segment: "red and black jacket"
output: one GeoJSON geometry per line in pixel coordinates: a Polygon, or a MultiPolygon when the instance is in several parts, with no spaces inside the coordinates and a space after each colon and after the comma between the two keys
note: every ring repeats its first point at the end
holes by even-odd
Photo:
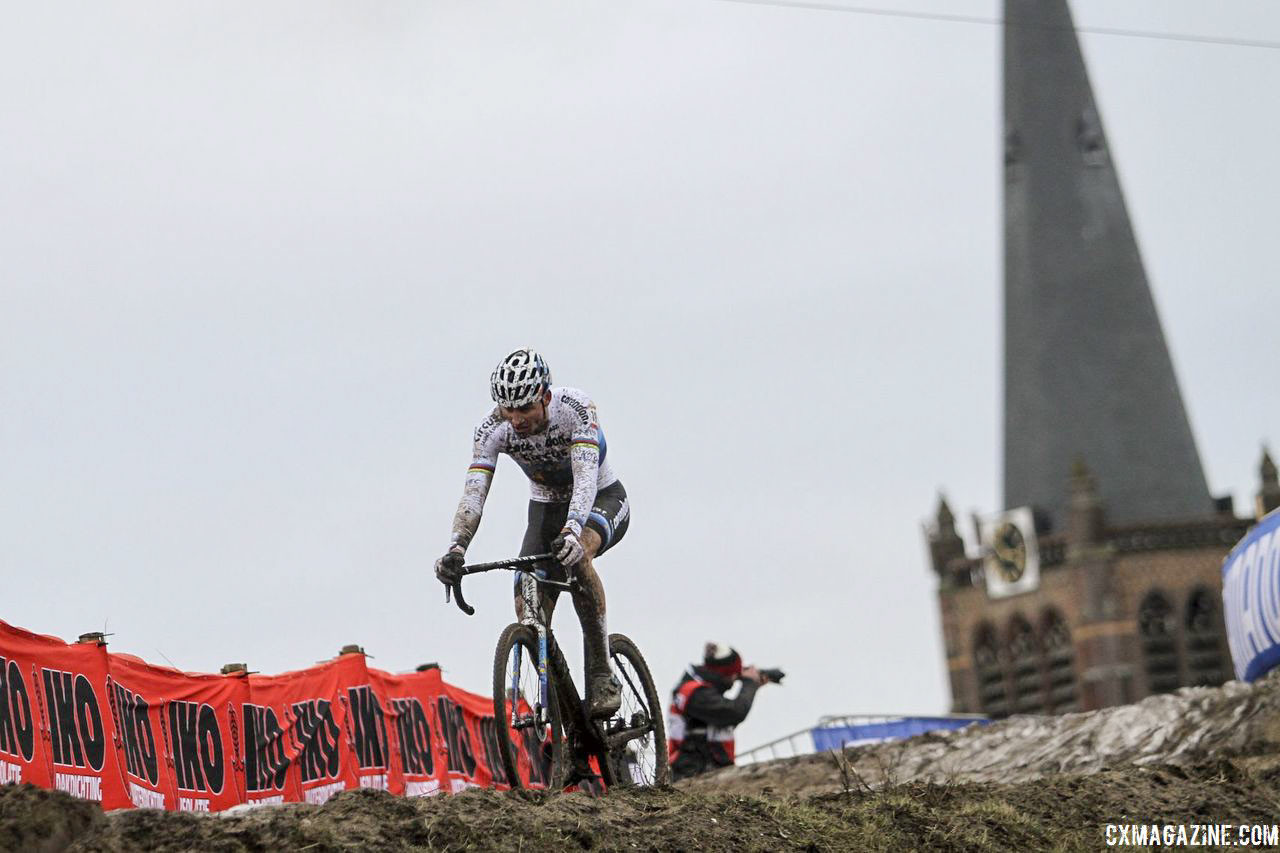
{"type": "Polygon", "coordinates": [[[702,666],[690,666],[674,690],[668,716],[667,732],[670,764],[674,781],[734,763],[735,753],[734,730],[749,714],[758,684],[745,679],[737,696],[731,700],[724,696],[736,679],[729,679],[702,666]]]}

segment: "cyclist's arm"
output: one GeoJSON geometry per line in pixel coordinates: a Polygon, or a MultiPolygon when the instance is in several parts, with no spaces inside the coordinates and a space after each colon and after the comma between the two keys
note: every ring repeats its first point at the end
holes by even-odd
{"type": "Polygon", "coordinates": [[[496,430],[502,424],[495,416],[491,416],[476,429],[472,462],[467,472],[463,493],[453,519],[451,538],[451,546],[457,546],[465,551],[477,531],[495,470],[500,446],[496,430]]]}
{"type": "Polygon", "coordinates": [[[573,476],[573,486],[565,527],[580,537],[594,502],[598,486],[600,455],[599,431],[594,404],[587,400],[583,400],[584,405],[572,406],[577,415],[571,437],[570,460],[573,476]]]}
{"type": "Polygon", "coordinates": [[[709,725],[718,726],[735,726],[743,722],[751,709],[755,694],[760,684],[750,680],[743,680],[736,698],[729,699],[710,687],[703,687],[693,691],[689,699],[685,712],[688,717],[702,721],[709,725]]]}

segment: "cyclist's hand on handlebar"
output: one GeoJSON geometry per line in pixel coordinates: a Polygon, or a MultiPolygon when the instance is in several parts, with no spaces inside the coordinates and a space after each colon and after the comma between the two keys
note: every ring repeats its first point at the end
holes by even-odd
{"type": "Polygon", "coordinates": [[[455,545],[443,556],[435,562],[435,573],[438,580],[446,586],[451,586],[460,581],[463,575],[461,571],[465,561],[464,550],[455,545]]]}
{"type": "Polygon", "coordinates": [[[584,548],[578,535],[571,530],[566,528],[551,542],[551,552],[562,565],[569,566],[576,565],[582,558],[584,554],[584,548]]]}

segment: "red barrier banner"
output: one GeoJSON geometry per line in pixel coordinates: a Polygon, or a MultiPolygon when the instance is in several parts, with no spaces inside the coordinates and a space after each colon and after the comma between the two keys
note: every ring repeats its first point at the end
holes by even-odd
{"type": "Polygon", "coordinates": [[[496,745],[486,742],[485,733],[493,729],[493,702],[491,698],[480,696],[442,682],[442,692],[436,701],[438,725],[446,746],[446,769],[449,791],[456,792],[471,787],[493,786],[502,789],[509,787],[500,759],[494,749],[496,745]]]}
{"type": "MultiPolygon", "coordinates": [[[[406,781],[406,794],[419,796],[441,791],[456,792],[471,787],[493,786],[503,789],[511,787],[499,753],[498,727],[495,723],[492,699],[444,683],[438,669],[433,669],[406,675],[394,675],[374,670],[369,672],[385,695],[395,717],[393,724],[406,781]]],[[[519,772],[530,787],[545,788],[550,774],[550,753],[543,748],[545,739],[531,728],[516,731],[507,725],[506,731],[516,749],[519,772]]]]}
{"type": "Polygon", "coordinates": [[[544,787],[549,776],[549,756],[540,733],[529,727],[517,731],[493,716],[492,699],[444,683],[438,668],[399,676],[368,668],[362,653],[346,654],[310,669],[273,676],[195,674],[153,665],[131,655],[108,654],[103,643],[68,644],[55,637],[33,634],[0,621],[0,784],[26,782],[99,802],[107,809],[136,807],[215,812],[241,803],[324,802],[339,791],[365,786],[414,797],[480,786],[511,787],[501,760],[500,736],[516,745],[520,773],[533,787],[544,787]]]}
{"type": "Polygon", "coordinates": [[[55,638],[29,634],[0,621],[0,784],[27,782],[46,788],[53,788],[52,774],[45,748],[43,713],[39,698],[40,680],[35,667],[44,660],[43,652],[50,647],[65,648],[65,643],[55,638]]]}
{"type": "Polygon", "coordinates": [[[398,795],[403,794],[405,785],[401,764],[391,748],[392,739],[388,719],[391,712],[383,692],[375,682],[364,654],[344,654],[337,661],[343,695],[341,699],[346,711],[345,733],[356,756],[360,787],[385,790],[398,795]]]}
{"type": "Polygon", "coordinates": [[[443,693],[437,702],[440,726],[448,746],[450,760],[448,770],[451,790],[456,791],[467,787],[486,786],[507,789],[510,785],[499,751],[499,737],[506,736],[516,745],[518,770],[531,787],[545,787],[549,774],[550,755],[542,750],[543,742],[532,728],[517,731],[511,728],[509,722],[495,723],[493,699],[475,694],[442,682],[443,693]]]}
{"type": "Polygon", "coordinates": [[[433,668],[420,672],[398,675],[374,669],[368,671],[372,684],[385,699],[390,729],[393,733],[393,749],[402,777],[404,795],[412,797],[438,795],[447,781],[448,749],[441,735],[435,703],[444,691],[440,670],[433,668]]]}
{"type": "MultiPolygon", "coordinates": [[[[516,751],[518,767],[522,779],[526,780],[529,787],[544,788],[548,786],[551,770],[551,749],[549,728],[544,726],[541,730],[529,727],[518,730],[511,727],[508,720],[507,731],[512,743],[516,745],[516,751]]],[[[533,711],[523,698],[520,703],[520,714],[525,715],[533,711]]],[[[496,741],[493,748],[496,762],[501,765],[501,757],[496,754],[496,741]]],[[[486,728],[486,743],[491,738],[496,740],[496,732],[491,736],[486,728]]]]}
{"type": "Polygon", "coordinates": [[[337,792],[358,787],[380,788],[396,792],[403,789],[403,777],[390,755],[384,703],[372,685],[363,654],[347,654],[311,669],[274,676],[249,676],[249,700],[244,705],[246,789],[249,803],[280,802],[323,803],[337,792]]]}
{"type": "Polygon", "coordinates": [[[238,718],[240,707],[249,697],[247,678],[242,675],[225,676],[187,673],[174,669],[151,665],[132,655],[108,654],[110,708],[117,735],[115,746],[123,765],[129,796],[135,806],[188,811],[217,811],[245,802],[244,766],[239,754],[240,728],[238,718]]]}
{"type": "Polygon", "coordinates": [[[58,638],[30,633],[0,621],[0,759],[0,782],[26,781],[43,787],[60,789],[77,797],[99,802],[107,809],[131,807],[113,743],[115,734],[110,715],[107,688],[107,659],[105,647],[95,643],[68,645],[58,638]]]}

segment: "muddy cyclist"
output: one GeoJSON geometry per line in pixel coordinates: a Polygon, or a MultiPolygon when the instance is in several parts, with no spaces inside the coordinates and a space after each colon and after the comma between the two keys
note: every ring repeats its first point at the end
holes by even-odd
{"type": "MultiPolygon", "coordinates": [[[[552,386],[550,370],[540,354],[526,347],[509,353],[491,373],[490,390],[496,406],[475,430],[472,460],[453,522],[450,546],[435,565],[436,577],[447,586],[457,581],[467,548],[478,529],[499,454],[508,454],[531,481],[528,523],[520,551],[521,556],[551,552],[564,570],[571,567],[579,582],[572,597],[584,637],[588,712],[592,718],[607,718],[620,708],[619,686],[609,672],[605,593],[593,561],[624,537],[630,519],[626,492],[607,461],[607,445],[591,398],[581,390],[552,386]]],[[[542,603],[549,621],[559,591],[544,588],[542,603]]],[[[515,599],[517,620],[524,618],[518,578],[515,599]]]]}

